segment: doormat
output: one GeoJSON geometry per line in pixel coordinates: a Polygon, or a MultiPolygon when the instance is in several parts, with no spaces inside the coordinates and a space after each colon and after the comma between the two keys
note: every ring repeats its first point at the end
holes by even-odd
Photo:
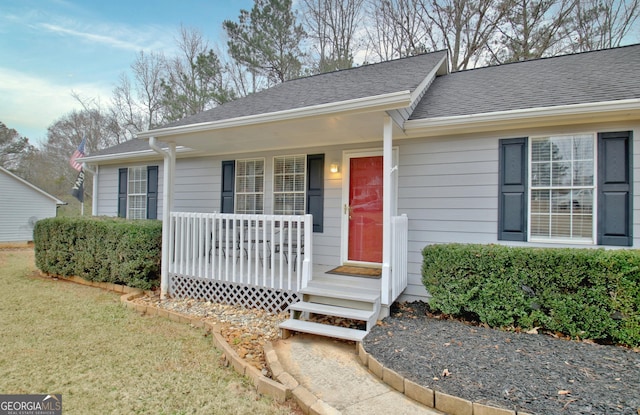
{"type": "Polygon", "coordinates": [[[381,268],[375,268],[352,266],[340,266],[326,272],[328,274],[332,274],[349,276],[371,278],[376,278],[376,279],[381,277],[381,268]]]}

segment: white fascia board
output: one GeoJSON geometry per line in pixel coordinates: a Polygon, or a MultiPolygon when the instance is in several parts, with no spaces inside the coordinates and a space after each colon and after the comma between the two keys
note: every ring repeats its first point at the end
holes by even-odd
{"type": "Polygon", "coordinates": [[[37,187],[24,179],[1,167],[0,168],[0,172],[4,172],[10,177],[27,186],[33,190],[53,200],[58,205],[64,205],[67,203],[60,200],[54,196],[37,187]]]}
{"type": "MultiPolygon", "coordinates": [[[[85,163],[90,164],[99,164],[97,163],[125,160],[132,160],[153,158],[162,159],[162,157],[156,152],[150,148],[148,149],[124,153],[120,153],[92,156],[86,156],[80,159],[85,163]]],[[[180,146],[175,149],[177,154],[189,153],[190,154],[197,154],[197,151],[187,147],[180,146]]]]}
{"type": "Polygon", "coordinates": [[[458,129],[467,129],[475,127],[490,126],[500,130],[500,122],[512,126],[520,122],[534,121],[538,119],[551,118],[561,118],[593,116],[600,114],[605,115],[618,112],[640,111],[640,99],[622,100],[547,107],[542,107],[485,113],[446,117],[438,117],[406,121],[404,126],[405,132],[408,136],[414,136],[422,134],[429,134],[454,132],[458,129]]]}
{"type": "Polygon", "coordinates": [[[156,129],[143,132],[137,134],[138,139],[144,139],[152,137],[158,137],[199,132],[203,131],[238,127],[310,117],[314,117],[339,113],[366,112],[391,110],[405,107],[411,105],[411,91],[406,90],[392,93],[338,102],[324,104],[275,112],[201,123],[156,129]]]}

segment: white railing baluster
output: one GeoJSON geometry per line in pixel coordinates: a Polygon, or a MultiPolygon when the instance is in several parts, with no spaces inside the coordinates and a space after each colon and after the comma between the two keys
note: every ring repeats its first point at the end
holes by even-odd
{"type": "Polygon", "coordinates": [[[260,234],[261,232],[260,239],[261,243],[260,245],[262,252],[260,263],[262,267],[262,274],[263,278],[262,285],[270,288],[274,288],[272,283],[268,284],[267,281],[268,276],[267,267],[267,234],[266,234],[269,221],[266,218],[262,223],[260,234]]]}
{"type": "Polygon", "coordinates": [[[178,224],[178,232],[179,250],[180,254],[178,256],[178,274],[184,275],[184,234],[183,236],[184,228],[184,216],[180,216],[180,221],[178,224]]]}
{"type": "Polygon", "coordinates": [[[175,268],[175,244],[176,240],[175,233],[175,218],[174,214],[170,215],[169,234],[169,253],[168,258],[169,262],[168,267],[169,273],[175,273],[176,269],[175,268]]]}
{"type": "Polygon", "coordinates": [[[171,275],[183,277],[200,278],[216,281],[244,284],[278,290],[296,291],[307,284],[311,277],[312,263],[312,215],[251,215],[185,212],[172,212],[170,216],[169,261],[168,268],[171,275]]]}

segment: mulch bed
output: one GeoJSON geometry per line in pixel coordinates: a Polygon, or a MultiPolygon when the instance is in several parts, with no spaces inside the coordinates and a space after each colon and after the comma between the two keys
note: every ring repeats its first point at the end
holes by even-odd
{"type": "Polygon", "coordinates": [[[501,331],[429,314],[428,308],[424,302],[401,304],[393,309],[391,315],[373,329],[365,339],[364,346],[379,362],[409,379],[429,388],[476,402],[536,414],[617,414],[640,415],[640,353],[622,347],[556,338],[550,335],[501,331]]]}

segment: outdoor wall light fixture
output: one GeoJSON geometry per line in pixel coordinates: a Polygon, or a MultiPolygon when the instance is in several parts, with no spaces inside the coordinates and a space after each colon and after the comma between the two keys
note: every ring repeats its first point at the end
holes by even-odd
{"type": "Polygon", "coordinates": [[[340,169],[339,163],[332,163],[330,166],[330,172],[333,173],[337,173],[341,170],[340,169]]]}

